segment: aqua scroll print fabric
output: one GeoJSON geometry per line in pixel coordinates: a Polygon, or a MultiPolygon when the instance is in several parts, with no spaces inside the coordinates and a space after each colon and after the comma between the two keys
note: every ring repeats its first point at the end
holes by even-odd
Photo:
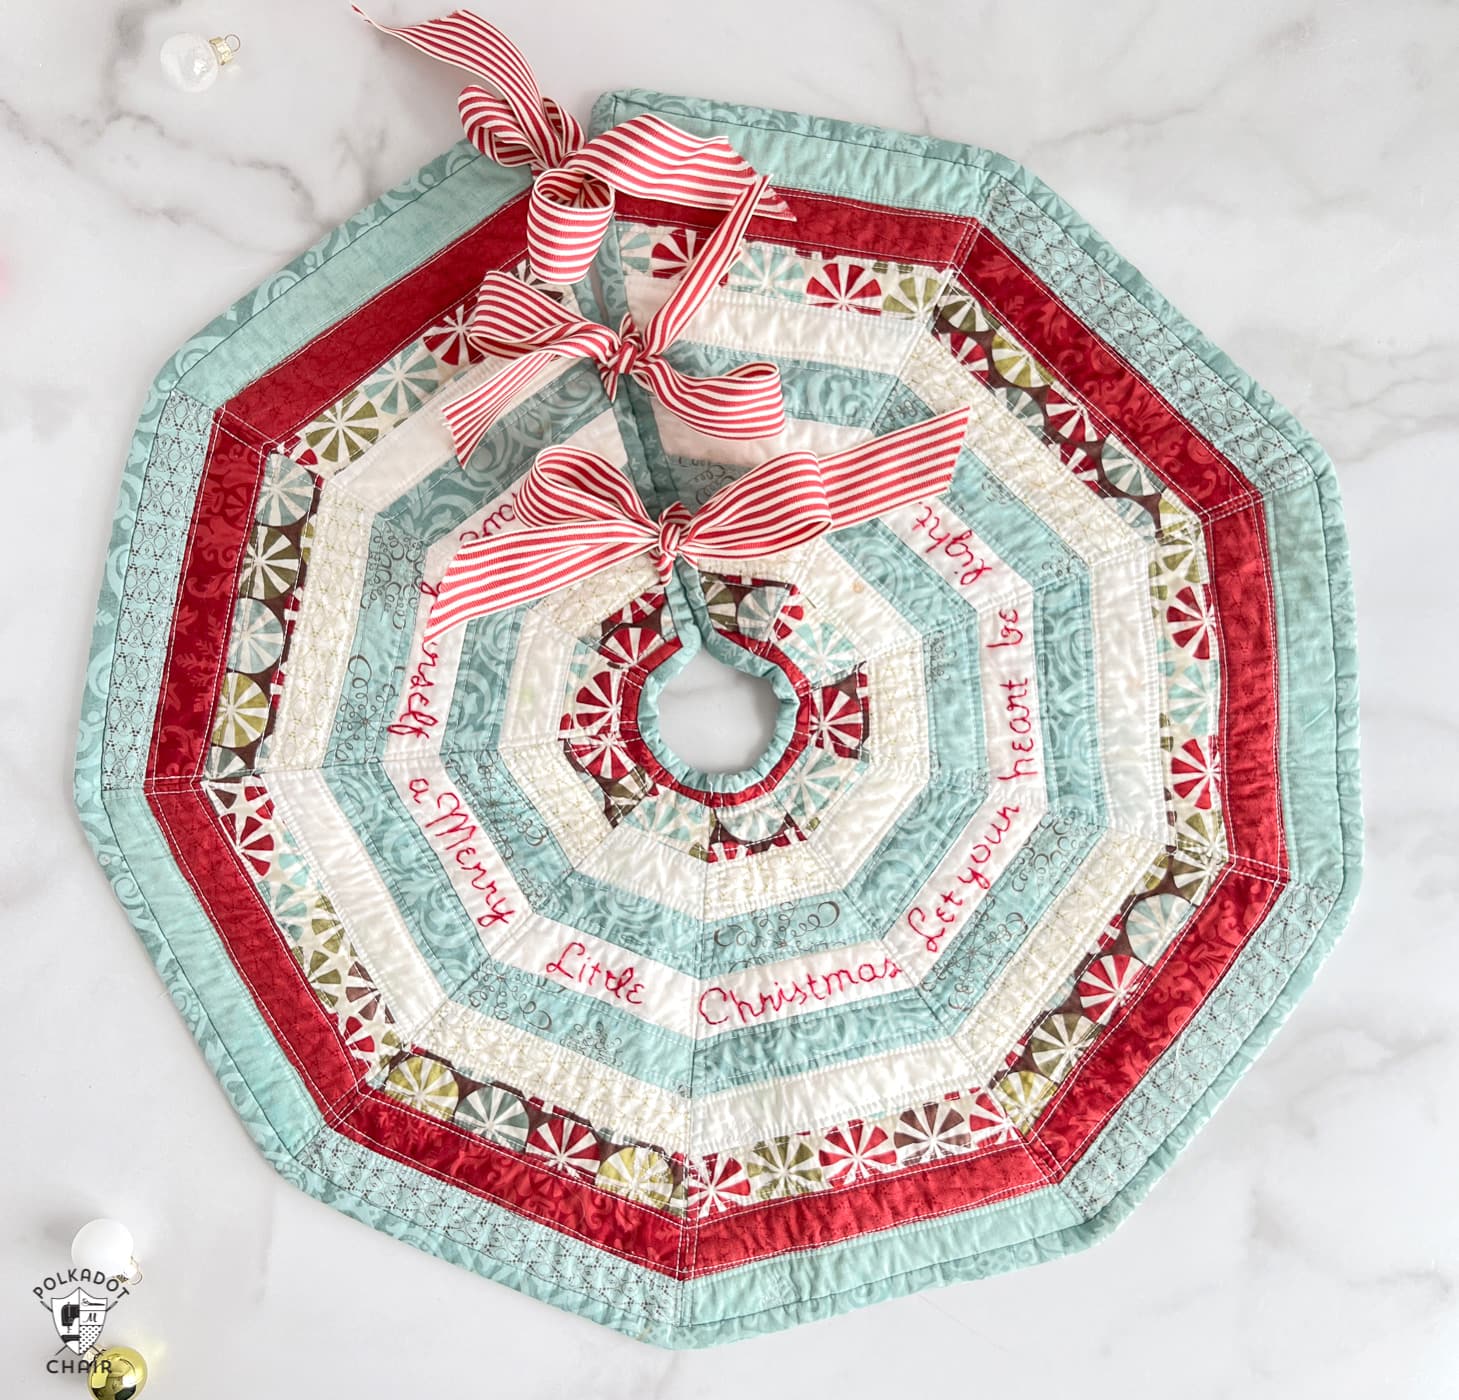
{"type": "MultiPolygon", "coordinates": [[[[756,219],[734,265],[668,354],[685,373],[712,376],[753,358],[779,366],[789,423],[779,442],[724,442],[689,427],[631,383],[610,403],[592,366],[564,361],[456,463],[439,405],[494,372],[468,336],[474,288],[494,268],[526,278],[525,171],[504,169],[462,145],[337,232],[186,345],[157,379],[126,470],[88,675],[76,791],[91,840],[208,1058],[266,1155],[304,1190],[403,1239],[541,1298],[664,1346],[720,1342],[931,1285],[1032,1263],[1092,1241],[1125,1215],[1284,1017],[1347,918],[1360,865],[1352,600],[1333,470],[1312,439],[1032,175],[995,154],[918,137],[694,100],[623,92],[598,104],[594,133],[645,113],[729,142],[774,182],[793,219],[756,219]],[[969,433],[947,492],[771,558],[677,567],[665,583],[637,561],[424,643],[431,593],[463,543],[515,527],[514,488],[542,445],[573,443],[623,465],[649,506],[698,503],[785,446],[823,453],[965,406],[969,433]],[[663,743],[654,715],[662,687],[699,647],[772,681],[782,712],[768,753],[746,774],[697,774],[663,743]]],[[[610,325],[659,307],[716,221],[714,211],[621,195],[591,283],[543,288],[568,309],[610,325]]]]}

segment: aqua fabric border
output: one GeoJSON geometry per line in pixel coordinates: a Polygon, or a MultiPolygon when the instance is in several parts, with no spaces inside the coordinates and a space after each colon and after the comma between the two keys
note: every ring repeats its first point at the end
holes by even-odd
{"type": "Polygon", "coordinates": [[[494,166],[463,141],[338,230],[240,304],[248,313],[192,360],[178,382],[187,392],[205,401],[221,405],[336,322],[350,314],[521,193],[527,184],[525,171],[494,166]]]}
{"type": "MultiPolygon", "coordinates": [[[[1101,1237],[1132,1209],[1282,1023],[1338,935],[1358,890],[1361,850],[1352,584],[1334,472],[1312,439],[1044,186],[1002,157],[923,138],[719,104],[650,98],[642,103],[701,130],[732,127],[744,153],[786,182],[845,194],[993,216],[996,176],[1024,195],[1064,236],[1015,249],[1074,306],[1093,269],[1154,319],[1155,339],[1120,348],[1265,488],[1281,618],[1282,756],[1294,884],[1177,1042],[1112,1120],[1063,1185],[936,1225],[939,1247],[968,1250],[962,1257],[926,1259],[928,1225],[912,1225],[827,1248],[754,1264],[673,1290],[662,1279],[503,1211],[492,1221],[492,1256],[465,1246],[441,1184],[415,1182],[419,1220],[402,1219],[371,1198],[380,1165],[327,1130],[254,1010],[128,778],[137,759],[123,736],[151,731],[146,669],[125,676],[134,699],[116,733],[107,722],[122,605],[135,548],[157,548],[165,598],[169,545],[164,521],[154,538],[137,539],[136,522],[147,511],[148,471],[164,412],[187,410],[173,392],[182,374],[199,397],[221,400],[263,352],[247,338],[220,350],[239,329],[397,209],[414,203],[467,156],[458,147],[328,238],[185,346],[151,390],[124,478],[87,672],[76,766],[76,800],[86,834],[205,1057],[265,1155],[302,1189],[401,1238],[531,1294],[664,1346],[703,1345],[790,1325],[935,1284],[982,1276],[1082,1247],[1101,1237]],[[1184,393],[1170,357],[1197,369],[1195,398],[1184,393]],[[972,181],[946,189],[950,168],[972,181]],[[1156,360],[1140,354],[1152,344],[1170,352],[1156,360]],[[879,1277],[847,1283],[861,1269],[879,1277]]],[[[264,340],[309,332],[292,307],[253,327],[264,340]]],[[[642,93],[603,99],[620,117],[642,93]]],[[[422,219],[419,237],[442,237],[447,225],[422,219]]],[[[1026,213],[1009,195],[1010,234],[1026,213]]]]}
{"type": "Polygon", "coordinates": [[[530,1295],[632,1332],[666,1312],[667,1286],[664,1277],[462,1192],[493,1243],[523,1241],[519,1262],[468,1248],[444,1233],[432,1237],[369,1200],[369,1183],[381,1177],[377,1160],[356,1181],[334,1179],[327,1170],[348,1160],[352,1145],[331,1131],[260,1015],[191,889],[184,883],[149,809],[140,779],[153,719],[163,648],[146,644],[122,666],[117,637],[125,615],[136,633],[154,634],[123,606],[134,599],[137,570],[154,582],[151,597],[170,606],[177,584],[191,499],[196,493],[212,408],[176,388],[181,376],[269,306],[410,202],[429,195],[451,171],[480,158],[464,145],[452,149],[331,234],[214,321],[173,355],[148,391],[121,481],[85,677],[74,769],[73,794],[85,836],[203,1056],[266,1160],[303,1192],[530,1295]],[[547,1266],[581,1281],[578,1289],[545,1283],[540,1272],[547,1266]]]}
{"type": "Polygon", "coordinates": [[[884,1280],[786,1305],[772,1321],[748,1309],[738,1318],[720,1316],[709,1342],[787,1326],[937,1283],[982,1276],[1088,1246],[1109,1232],[1135,1207],[1270,1040],[1309,984],[1347,921],[1360,883],[1362,859],[1354,599],[1335,473],[1326,455],[1295,419],[1182,316],[1081,218],[1031,173],[993,152],[804,116],[633,91],[606,95],[595,110],[595,128],[651,110],[691,130],[725,132],[748,158],[788,186],[974,215],[992,224],[1000,196],[1012,208],[1014,191],[1041,210],[1063,241],[1022,239],[1014,248],[1036,274],[1111,342],[1263,490],[1276,564],[1284,803],[1293,881],[1217,988],[1059,1188],[1082,1217],[1078,1223],[954,1263],[894,1272],[899,1232],[844,1248],[883,1249],[884,1280]],[[969,207],[958,161],[976,168],[987,207],[969,207]],[[1142,313],[1149,338],[1111,333],[1133,311],[1142,313]],[[941,180],[907,165],[907,155],[936,164],[941,180]]]}

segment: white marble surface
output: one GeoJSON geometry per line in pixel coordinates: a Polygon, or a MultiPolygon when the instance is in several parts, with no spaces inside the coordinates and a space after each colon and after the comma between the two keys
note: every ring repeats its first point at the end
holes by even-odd
{"type": "MultiPolygon", "coordinates": [[[[1449,4],[1245,0],[1216,6],[746,0],[690,6],[659,0],[484,7],[533,55],[548,89],[583,114],[599,89],[632,84],[786,106],[975,141],[1025,160],[1106,232],[1181,308],[1298,413],[1339,462],[1359,586],[1369,867],[1356,917],[1325,972],[1268,1054],[1153,1195],[1112,1240],[1071,1259],[705,1354],[662,1354],[489,1284],[359,1226],[283,1184],[247,1142],[87,853],[69,802],[69,767],[83,663],[117,480],[145,385],[170,350],[210,315],[454,138],[453,78],[367,34],[341,0],[6,4],[0,24],[0,458],[5,476],[0,879],[9,1049],[0,1251],[0,1362],[13,1395],[76,1394],[79,1383],[45,1376],[53,1334],[28,1289],[63,1257],[73,1227],[103,1210],[133,1224],[149,1277],[108,1329],[150,1353],[157,1397],[567,1395],[579,1387],[680,1397],[802,1390],[850,1396],[1055,1391],[1089,1397],[1436,1397],[1459,1393],[1459,1040],[1452,979],[1459,936],[1459,691],[1448,523],[1459,509],[1455,135],[1459,120],[1459,11],[1449,4]],[[172,31],[240,33],[238,72],[200,98],[163,87],[155,49],[172,31]]],[[[425,18],[420,0],[378,1],[382,18],[425,18]]]]}

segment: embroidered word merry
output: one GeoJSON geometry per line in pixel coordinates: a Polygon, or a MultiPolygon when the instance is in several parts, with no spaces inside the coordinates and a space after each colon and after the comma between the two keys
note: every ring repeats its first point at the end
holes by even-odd
{"type": "Polygon", "coordinates": [[[605,967],[597,961],[589,959],[587,946],[580,941],[571,941],[564,946],[555,959],[546,963],[545,972],[589,989],[601,989],[617,999],[635,1007],[643,1003],[644,985],[636,979],[636,968],[631,964],[618,971],[605,967]]]}
{"type": "Polygon", "coordinates": [[[1032,757],[1036,749],[1036,742],[1033,736],[1034,723],[1031,708],[1024,702],[1028,694],[1030,682],[1026,677],[1020,680],[1001,681],[1001,688],[1006,692],[1004,720],[1011,735],[1009,743],[1015,754],[1011,772],[997,774],[998,780],[1004,782],[1039,776],[1032,757]]]}
{"type": "Polygon", "coordinates": [[[863,985],[896,978],[901,975],[901,968],[890,959],[883,959],[880,965],[865,961],[853,968],[838,968],[826,973],[811,973],[790,984],[776,982],[771,990],[760,992],[756,1000],[748,1000],[721,986],[710,987],[698,999],[698,1014],[710,1026],[724,1025],[736,1016],[741,1024],[748,1024],[812,1002],[825,1002],[863,985]]]}
{"type": "Polygon", "coordinates": [[[482,928],[507,923],[514,913],[492,872],[481,863],[480,854],[473,843],[478,839],[479,830],[459,796],[450,788],[433,795],[430,780],[421,777],[411,779],[408,785],[413,801],[429,810],[433,806],[437,815],[417,818],[444,863],[452,864],[463,873],[471,890],[478,894],[485,905],[485,912],[476,916],[475,923],[482,928]]]}
{"type": "MultiPolygon", "coordinates": [[[[991,882],[983,869],[992,859],[995,848],[1001,845],[1012,824],[1012,819],[1021,809],[1016,805],[1001,806],[979,839],[973,844],[956,876],[959,886],[986,891],[991,889],[991,882]]],[[[964,903],[963,894],[956,888],[944,892],[930,911],[919,905],[912,908],[906,916],[907,923],[916,934],[923,939],[927,952],[937,954],[943,940],[961,920],[964,903]]]]}
{"type": "Polygon", "coordinates": [[[976,582],[992,569],[994,563],[974,549],[975,538],[971,529],[966,528],[956,533],[950,528],[943,525],[941,516],[929,505],[925,505],[921,514],[913,523],[914,531],[926,535],[929,542],[924,552],[930,556],[942,555],[958,569],[956,580],[959,586],[966,587],[976,582]]]}

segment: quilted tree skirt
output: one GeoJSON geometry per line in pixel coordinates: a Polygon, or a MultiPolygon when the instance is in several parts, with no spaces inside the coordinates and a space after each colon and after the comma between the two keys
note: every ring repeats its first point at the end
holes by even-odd
{"type": "MultiPolygon", "coordinates": [[[[762,358],[781,367],[791,443],[825,453],[967,404],[969,433],[947,493],[776,556],[713,567],[679,561],[666,584],[641,560],[423,643],[430,594],[461,543],[514,527],[513,487],[544,445],[577,443],[622,464],[650,507],[699,503],[767,452],[703,436],[628,384],[612,403],[591,364],[563,362],[457,465],[438,403],[492,373],[467,340],[466,319],[483,272],[523,267],[527,177],[459,145],[329,236],[177,351],[148,398],[122,485],[83,705],[76,797],[101,863],[218,1078],[265,1155],[297,1186],[379,1229],[554,1304],[667,1347],[721,1342],[925,1287],[1034,1263],[1095,1241],[1131,1210],[1281,1022],[1348,916],[1360,862],[1353,601],[1333,469],[1313,440],[1036,178],[997,154],[884,130],[634,91],[603,98],[592,130],[650,111],[691,132],[722,134],[784,194],[795,221],[762,219],[669,357],[695,375],[762,358]],[[781,706],[771,746],[750,772],[701,774],[666,747],[655,719],[662,688],[700,647],[773,683],[781,706]]],[[[608,325],[660,306],[715,214],[621,196],[592,280],[551,293],[608,325]]]]}

